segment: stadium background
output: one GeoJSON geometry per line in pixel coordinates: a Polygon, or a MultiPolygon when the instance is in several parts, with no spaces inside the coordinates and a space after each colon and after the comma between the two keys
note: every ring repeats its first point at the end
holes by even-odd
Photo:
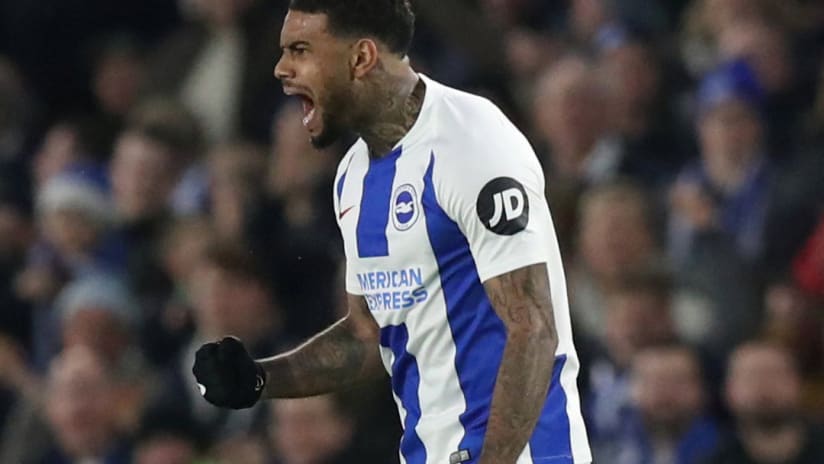
{"type": "MultiPolygon", "coordinates": [[[[202,342],[231,332],[242,337],[259,357],[291,346],[342,315],[340,243],[330,205],[331,176],[344,144],[320,153],[311,148],[300,124],[300,109],[285,99],[272,75],[285,0],[0,0],[0,463],[393,463],[399,430],[389,389],[384,382],[332,397],[270,402],[230,415],[201,401],[189,373],[194,350],[202,342]]],[[[816,424],[824,417],[824,47],[824,5],[814,0],[413,0],[419,21],[411,59],[415,67],[437,80],[492,97],[529,136],[546,171],[548,196],[564,252],[577,344],[582,360],[580,387],[596,459],[603,463],[824,463],[824,436],[816,424]]]]}

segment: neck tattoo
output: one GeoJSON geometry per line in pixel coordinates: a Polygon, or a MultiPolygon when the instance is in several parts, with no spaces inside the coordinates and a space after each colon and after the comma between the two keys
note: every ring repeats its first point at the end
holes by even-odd
{"type": "Polygon", "coordinates": [[[372,126],[362,132],[361,137],[366,141],[371,157],[382,157],[389,153],[398,141],[411,129],[418,117],[422,106],[426,90],[426,86],[422,79],[418,78],[413,90],[408,94],[400,89],[400,85],[391,89],[388,104],[384,106],[378,117],[372,126]]]}

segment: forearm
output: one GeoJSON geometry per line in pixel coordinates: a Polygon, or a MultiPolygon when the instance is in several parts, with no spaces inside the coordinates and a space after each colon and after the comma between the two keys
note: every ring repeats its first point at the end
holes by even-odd
{"type": "Polygon", "coordinates": [[[558,343],[546,266],[539,264],[519,269],[487,281],[485,287],[496,312],[506,327],[507,339],[496,379],[484,441],[479,464],[514,464],[532,435],[544,405],[551,380],[555,353],[558,343]]]}
{"type": "Polygon", "coordinates": [[[496,381],[484,443],[479,464],[514,464],[527,443],[533,432],[544,405],[551,380],[556,342],[545,330],[539,329],[509,334],[496,381]]]}
{"type": "Polygon", "coordinates": [[[311,396],[343,389],[363,383],[385,374],[380,359],[377,341],[361,335],[349,318],[344,318],[292,351],[258,361],[264,369],[267,378],[266,387],[263,393],[263,398],[289,398],[311,396]]]}

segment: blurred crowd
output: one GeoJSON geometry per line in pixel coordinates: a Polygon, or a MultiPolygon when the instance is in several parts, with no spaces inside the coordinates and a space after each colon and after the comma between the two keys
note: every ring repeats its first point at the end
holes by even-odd
{"type": "MultiPolygon", "coordinates": [[[[278,38],[286,0],[0,0],[0,464],[198,464],[394,463],[400,430],[388,382],[311,399],[272,401],[238,413],[214,409],[201,398],[189,371],[198,345],[230,333],[243,339],[256,357],[288,349],[343,315],[342,250],[331,207],[332,176],[346,145],[314,151],[300,122],[301,110],[284,97],[271,71],[279,55],[278,38]]],[[[596,462],[620,464],[800,464],[824,462],[824,300],[824,4],[814,0],[412,0],[419,19],[411,57],[414,68],[442,82],[484,95],[497,102],[529,137],[545,169],[548,196],[565,260],[576,343],[581,357],[580,391],[596,462]]]]}

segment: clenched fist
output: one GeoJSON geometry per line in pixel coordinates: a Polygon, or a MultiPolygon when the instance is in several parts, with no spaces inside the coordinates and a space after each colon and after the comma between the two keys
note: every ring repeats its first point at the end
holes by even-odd
{"type": "Polygon", "coordinates": [[[262,368],[248,353],[240,340],[234,337],[226,337],[219,341],[208,343],[201,346],[196,353],[195,361],[192,370],[204,398],[214,406],[236,409],[242,409],[252,407],[259,399],[265,385],[266,377],[262,368]]]}

